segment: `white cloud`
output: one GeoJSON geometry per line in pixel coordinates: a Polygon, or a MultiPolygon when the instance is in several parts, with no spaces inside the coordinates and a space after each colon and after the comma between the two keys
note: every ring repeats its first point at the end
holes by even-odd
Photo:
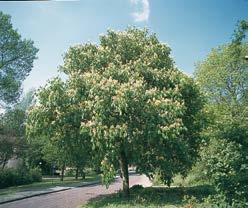
{"type": "Polygon", "coordinates": [[[139,7],[140,9],[140,11],[133,12],[132,15],[133,16],[135,21],[137,22],[148,21],[150,12],[149,0],[130,0],[131,4],[139,7]]]}

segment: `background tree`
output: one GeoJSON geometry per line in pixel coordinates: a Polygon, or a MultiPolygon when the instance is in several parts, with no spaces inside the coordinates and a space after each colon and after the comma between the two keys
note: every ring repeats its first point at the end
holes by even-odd
{"type": "MultiPolygon", "coordinates": [[[[50,174],[50,168],[51,164],[50,164],[46,161],[43,158],[44,153],[43,155],[42,149],[43,149],[45,144],[43,140],[34,139],[32,140],[33,142],[32,143],[27,140],[26,133],[27,132],[23,131],[23,138],[22,143],[23,147],[22,149],[22,153],[20,156],[23,161],[24,165],[31,169],[37,167],[41,168],[43,174],[50,174]]],[[[22,124],[25,128],[25,125],[27,117],[28,110],[34,105],[35,101],[35,94],[36,90],[34,89],[30,89],[21,99],[18,103],[14,105],[14,108],[22,111],[25,113],[25,117],[23,119],[23,124],[22,124]]]]}
{"type": "Polygon", "coordinates": [[[248,153],[248,108],[248,62],[244,58],[248,53],[248,44],[242,41],[245,39],[245,32],[248,28],[248,21],[240,21],[239,25],[234,34],[234,38],[232,42],[221,46],[216,49],[213,49],[204,61],[198,63],[196,73],[196,79],[205,93],[209,103],[204,107],[211,120],[208,127],[203,131],[203,135],[206,139],[201,153],[202,157],[201,163],[206,174],[214,183],[219,191],[223,193],[230,200],[236,197],[240,200],[247,198],[247,191],[242,190],[248,190],[248,181],[246,176],[248,169],[247,153],[248,153]],[[213,154],[208,153],[213,152],[213,154]]]}
{"type": "Polygon", "coordinates": [[[121,169],[123,180],[123,187],[125,195],[129,195],[129,185],[128,164],[136,165],[138,171],[146,174],[151,178],[156,168],[161,170],[164,182],[170,184],[174,174],[179,173],[185,174],[195,160],[196,151],[199,141],[197,131],[200,126],[197,120],[202,104],[201,96],[197,87],[191,79],[174,67],[173,61],[170,57],[170,48],[164,44],[160,43],[154,34],[149,34],[147,30],[141,30],[134,28],[130,28],[122,32],[108,31],[107,35],[100,36],[100,45],[88,44],[71,47],[65,56],[61,70],[67,74],[71,83],[70,90],[73,99],[79,100],[79,107],[84,110],[81,121],[81,134],[90,135],[93,149],[101,162],[104,182],[108,184],[115,175],[117,169],[121,169]]]}
{"type": "Polygon", "coordinates": [[[26,95],[24,95],[20,102],[16,104],[11,108],[7,108],[0,118],[0,139],[1,145],[0,156],[1,154],[0,159],[3,169],[7,163],[9,159],[14,158],[20,158],[24,159],[26,154],[29,147],[27,144],[25,136],[25,127],[24,125],[26,117],[26,111],[32,103],[33,93],[34,95],[34,90],[30,90],[26,95]]]}
{"type": "Polygon", "coordinates": [[[22,39],[20,34],[14,29],[11,23],[11,19],[9,15],[3,14],[0,10],[0,72],[0,104],[3,108],[5,104],[12,103],[16,102],[19,97],[21,93],[21,84],[23,80],[24,80],[31,70],[33,66],[33,62],[37,55],[38,49],[34,47],[33,41],[24,39],[22,39]]]}
{"type": "Polygon", "coordinates": [[[18,157],[22,152],[24,145],[24,137],[23,139],[24,133],[24,122],[25,114],[26,113],[21,110],[17,109],[12,109],[14,110],[8,110],[5,114],[1,116],[0,133],[0,140],[1,146],[0,155],[0,163],[2,166],[2,168],[4,168],[8,161],[10,159],[14,157],[18,157]]]}
{"type": "Polygon", "coordinates": [[[1,115],[0,139],[1,147],[0,153],[1,157],[1,162],[4,167],[9,159],[20,154],[23,149],[24,125],[23,125],[25,117],[25,111],[20,108],[12,105],[17,103],[17,101],[21,93],[21,86],[22,82],[30,72],[32,68],[34,59],[36,59],[36,55],[38,51],[34,46],[31,40],[22,39],[20,34],[12,27],[10,16],[3,14],[0,10],[0,81],[0,110],[6,109],[1,115]]]}
{"type": "Polygon", "coordinates": [[[35,94],[36,90],[33,88],[32,88],[29,90],[24,94],[23,95],[18,103],[15,104],[15,108],[20,109],[26,112],[28,111],[31,106],[32,108],[32,106],[35,102],[35,94]]]}
{"type": "Polygon", "coordinates": [[[2,122],[2,118],[1,117],[0,136],[0,165],[3,170],[8,162],[8,160],[12,158],[14,154],[14,150],[16,145],[15,142],[16,141],[12,138],[7,138],[3,131],[4,126],[3,126],[2,122]]]}
{"type": "Polygon", "coordinates": [[[51,163],[55,162],[61,169],[62,175],[61,179],[63,180],[63,174],[66,166],[74,166],[83,169],[87,163],[87,161],[90,157],[90,150],[89,152],[90,142],[89,137],[88,137],[80,133],[80,124],[83,113],[83,111],[76,98],[72,97],[72,93],[70,89],[69,85],[74,83],[64,83],[58,77],[49,82],[46,86],[38,91],[37,96],[37,102],[30,110],[26,127],[28,136],[30,143],[36,142],[38,140],[43,140],[44,146],[42,152],[45,156],[43,158],[51,163]]]}

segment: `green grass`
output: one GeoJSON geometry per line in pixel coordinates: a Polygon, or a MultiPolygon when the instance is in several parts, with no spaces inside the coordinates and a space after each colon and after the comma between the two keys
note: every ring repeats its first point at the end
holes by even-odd
{"type": "Polygon", "coordinates": [[[171,185],[172,186],[190,186],[195,185],[193,186],[198,185],[206,185],[210,184],[205,181],[200,181],[196,180],[195,175],[191,174],[190,174],[188,176],[184,178],[180,175],[176,175],[173,179],[173,181],[171,185]]]}
{"type": "Polygon", "coordinates": [[[127,208],[131,207],[140,208],[151,208],[160,207],[169,208],[186,207],[190,205],[195,205],[191,207],[198,207],[197,204],[201,203],[202,199],[214,193],[213,189],[209,186],[205,185],[204,186],[182,187],[174,187],[170,188],[166,187],[162,187],[136,188],[131,188],[131,194],[129,199],[122,197],[121,192],[119,193],[109,195],[93,199],[86,204],[81,207],[84,208],[96,208],[100,207],[107,208],[127,208]]]}
{"type": "MultiPolygon", "coordinates": [[[[209,182],[198,179],[196,175],[193,173],[189,173],[187,177],[183,177],[183,176],[179,174],[174,176],[171,185],[172,186],[182,187],[183,186],[188,187],[188,186],[205,185],[210,185],[210,183],[209,182]]],[[[155,176],[155,177],[153,181],[153,185],[156,186],[162,186],[164,185],[160,178],[155,176]]]]}
{"type": "Polygon", "coordinates": [[[78,183],[85,182],[97,181],[100,180],[100,176],[95,174],[90,174],[89,176],[88,174],[84,180],[80,179],[77,180],[73,177],[66,177],[65,176],[64,181],[60,181],[60,178],[51,178],[43,177],[41,182],[36,182],[31,184],[18,186],[15,186],[3,189],[0,189],[0,197],[3,195],[12,194],[16,192],[25,191],[31,191],[40,190],[57,186],[68,186],[77,185],[78,183]]]}

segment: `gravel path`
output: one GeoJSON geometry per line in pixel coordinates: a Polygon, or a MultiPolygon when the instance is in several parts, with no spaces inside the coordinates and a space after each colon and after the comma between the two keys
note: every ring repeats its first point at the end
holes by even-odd
{"type": "MultiPolygon", "coordinates": [[[[34,197],[14,202],[7,203],[0,206],[0,208],[75,208],[82,204],[87,202],[90,199],[102,195],[113,193],[121,189],[122,185],[120,177],[107,189],[101,185],[93,185],[85,187],[80,187],[65,191],[34,197]]],[[[150,186],[151,184],[146,176],[140,175],[130,175],[130,186],[137,184],[141,184],[144,186],[150,186]]]]}

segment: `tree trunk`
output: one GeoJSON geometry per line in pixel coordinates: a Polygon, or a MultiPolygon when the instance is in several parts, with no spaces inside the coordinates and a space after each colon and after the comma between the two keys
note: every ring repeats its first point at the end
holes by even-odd
{"type": "Polygon", "coordinates": [[[76,171],[75,179],[77,180],[78,178],[79,169],[77,166],[76,171]]]}
{"type": "Polygon", "coordinates": [[[82,169],[82,171],[81,175],[83,180],[84,180],[86,176],[85,177],[85,173],[82,169]]]}
{"type": "Polygon", "coordinates": [[[129,189],[129,179],[128,166],[128,162],[125,152],[122,150],[120,154],[120,160],[119,160],[121,172],[123,184],[123,192],[125,197],[129,197],[130,194],[129,189]]]}
{"type": "Polygon", "coordinates": [[[4,170],[5,166],[6,166],[7,162],[4,161],[2,166],[2,170],[4,170]]]}
{"type": "Polygon", "coordinates": [[[8,158],[6,156],[3,161],[2,167],[2,171],[3,170],[8,162],[8,158]]]}
{"type": "Polygon", "coordinates": [[[4,170],[6,163],[4,161],[2,165],[2,170],[4,170]]]}
{"type": "Polygon", "coordinates": [[[64,176],[65,164],[63,164],[61,171],[61,181],[65,180],[64,179],[64,176]]]}
{"type": "Polygon", "coordinates": [[[123,177],[121,169],[119,173],[119,174],[122,180],[123,177]]]}

